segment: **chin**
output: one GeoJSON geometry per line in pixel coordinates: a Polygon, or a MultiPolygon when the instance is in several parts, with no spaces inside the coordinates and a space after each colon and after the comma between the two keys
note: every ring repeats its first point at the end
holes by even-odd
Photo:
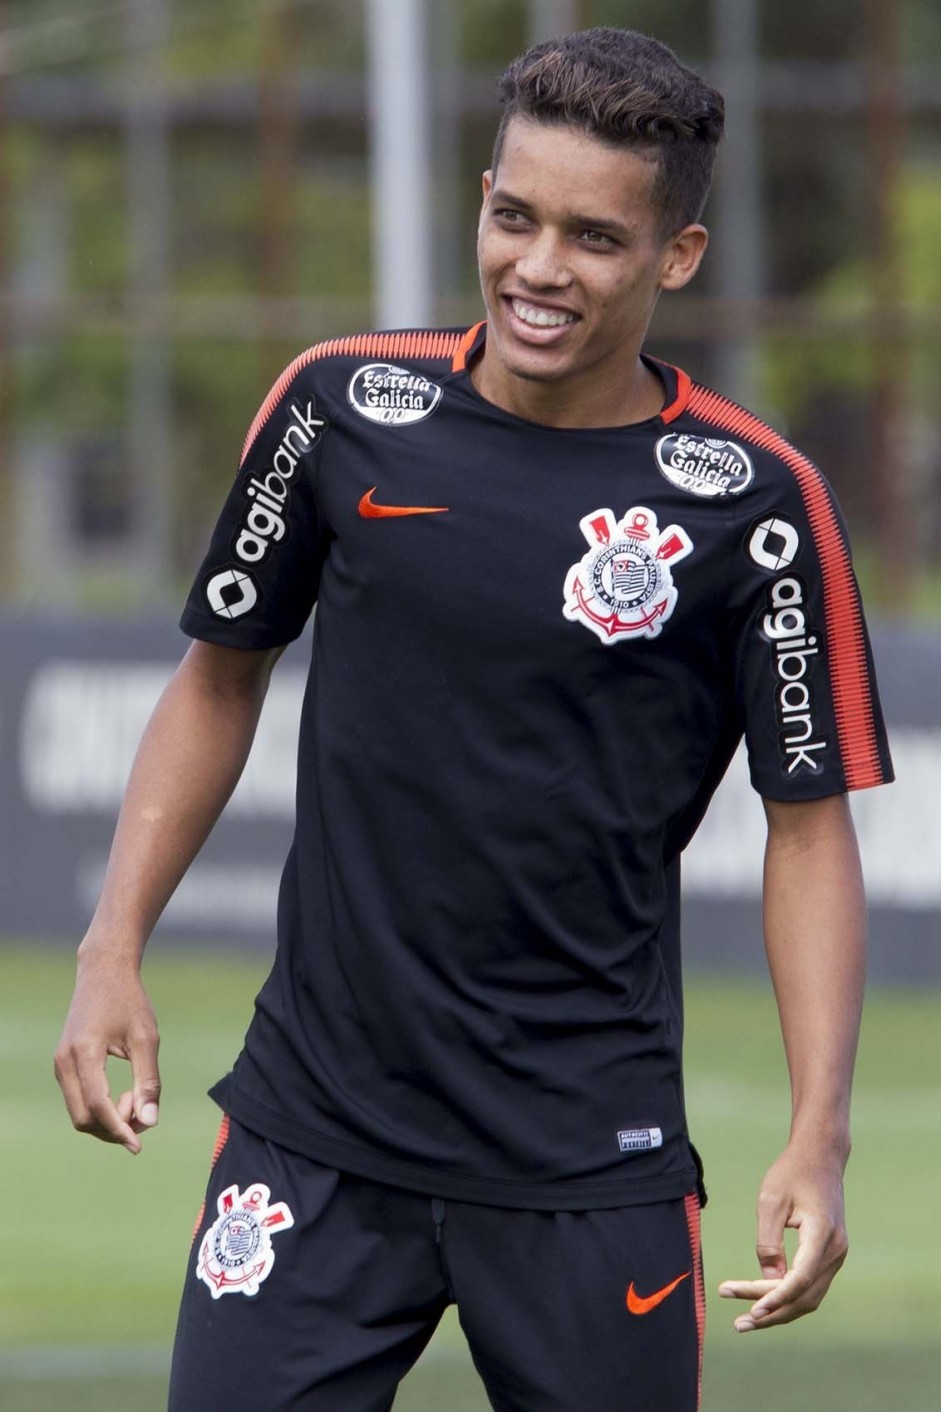
{"type": "Polygon", "coordinates": [[[570,370],[566,368],[548,369],[540,369],[524,366],[516,366],[507,362],[506,367],[508,372],[520,379],[537,383],[552,383],[565,378],[570,370]]]}
{"type": "Polygon", "coordinates": [[[554,382],[569,376],[576,370],[571,360],[553,359],[537,349],[521,349],[518,345],[508,348],[504,345],[500,350],[500,360],[507,373],[528,381],[537,382],[554,382]]]}

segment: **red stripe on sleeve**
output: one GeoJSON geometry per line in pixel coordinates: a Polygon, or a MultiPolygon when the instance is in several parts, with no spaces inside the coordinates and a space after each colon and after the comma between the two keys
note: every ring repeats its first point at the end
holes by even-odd
{"type": "Polygon", "coordinates": [[[884,783],[885,775],[879,751],[867,663],[862,612],[848,553],[841,536],[832,500],[815,465],[757,417],[711,390],[695,385],[688,404],[689,413],[706,422],[744,437],[781,458],[794,474],[802,496],[821,565],[832,695],[840,752],[848,790],[859,789],[884,783]]]}
{"type": "Polygon", "coordinates": [[[313,361],[333,356],[350,356],[374,358],[417,358],[447,361],[455,357],[462,335],[425,330],[392,334],[376,333],[331,339],[311,347],[294,359],[274,383],[251,425],[243,445],[239,466],[243,466],[252,446],[296,375],[313,361]]]}

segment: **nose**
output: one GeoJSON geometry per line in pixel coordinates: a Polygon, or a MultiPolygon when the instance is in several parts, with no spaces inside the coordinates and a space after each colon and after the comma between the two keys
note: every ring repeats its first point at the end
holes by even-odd
{"type": "Polygon", "coordinates": [[[533,236],[517,259],[516,272],[520,280],[532,289],[563,288],[570,284],[571,276],[566,266],[563,248],[559,240],[551,231],[544,230],[533,236]]]}

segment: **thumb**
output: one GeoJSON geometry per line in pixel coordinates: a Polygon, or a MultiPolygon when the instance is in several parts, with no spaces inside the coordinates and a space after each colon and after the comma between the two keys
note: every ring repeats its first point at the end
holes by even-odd
{"type": "Polygon", "coordinates": [[[129,1047],[133,1079],[133,1110],[138,1122],[147,1127],[154,1127],[158,1123],[161,1082],[157,1060],[158,1040],[155,1034],[129,1047]]]}

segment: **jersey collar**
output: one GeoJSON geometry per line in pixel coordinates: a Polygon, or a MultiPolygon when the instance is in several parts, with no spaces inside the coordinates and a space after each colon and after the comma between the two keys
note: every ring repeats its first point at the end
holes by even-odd
{"type": "MultiPolygon", "coordinates": [[[[686,409],[691,393],[691,381],[688,375],[679,368],[646,354],[641,354],[643,361],[658,375],[666,389],[665,403],[658,416],[661,423],[668,424],[673,421],[686,409]]],[[[486,340],[486,321],[482,320],[469,327],[459,343],[452,360],[452,372],[465,372],[468,365],[481,350],[486,340]]]]}

